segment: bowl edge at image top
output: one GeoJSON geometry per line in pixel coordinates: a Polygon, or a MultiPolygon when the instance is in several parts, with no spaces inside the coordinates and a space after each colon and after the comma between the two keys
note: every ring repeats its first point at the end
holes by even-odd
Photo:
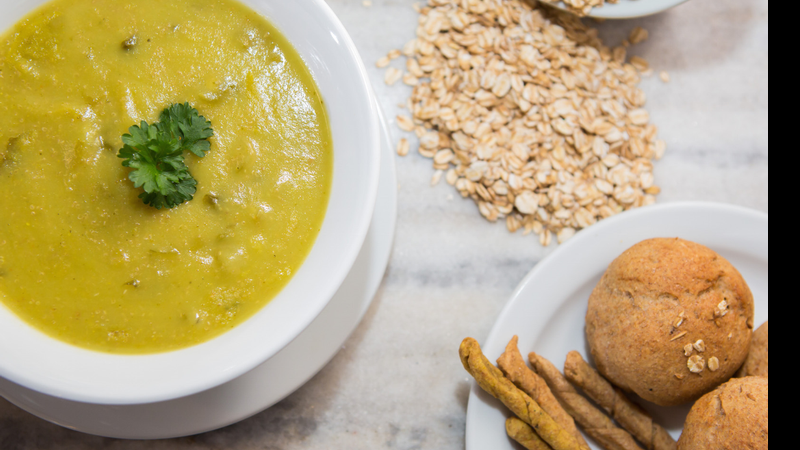
{"type": "MultiPolygon", "coordinates": [[[[321,0],[295,0],[291,2],[272,0],[246,0],[240,2],[264,16],[288,39],[304,60],[325,100],[333,138],[334,154],[333,180],[327,211],[322,228],[306,260],[285,288],[258,313],[232,330],[202,344],[167,353],[129,356],[108,354],[78,348],[49,337],[25,323],[0,303],[0,375],[18,384],[52,396],[86,403],[119,405],[153,403],[187,396],[225,383],[252,369],[278,352],[301,333],[322,310],[342,283],[359,252],[366,236],[375,205],[380,164],[380,136],[376,105],[363,63],[350,37],[327,4],[321,0]]],[[[0,4],[2,15],[5,30],[23,16],[45,2],[41,0],[4,0],[0,4]]]]}
{"type": "MultiPolygon", "coordinates": [[[[615,4],[606,2],[603,6],[593,8],[586,17],[601,19],[615,19],[624,20],[650,16],[664,12],[674,7],[681,5],[690,0],[620,0],[620,2],[615,4]]],[[[567,6],[562,2],[551,4],[555,8],[565,11],[568,10],[567,6]]]]}

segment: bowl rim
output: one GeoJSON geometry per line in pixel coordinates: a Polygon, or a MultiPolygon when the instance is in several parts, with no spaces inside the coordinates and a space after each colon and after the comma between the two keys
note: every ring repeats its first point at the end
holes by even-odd
{"type": "MultiPolygon", "coordinates": [[[[364,205],[355,221],[357,225],[345,253],[338,255],[325,280],[315,287],[319,293],[303,309],[302,319],[292,323],[292,331],[284,334],[270,343],[251,347],[240,358],[218,370],[207,372],[191,379],[181,379],[162,386],[150,386],[146,389],[131,389],[127,386],[120,386],[112,392],[105,390],[98,392],[85,385],[65,384],[55,373],[32,373],[4,363],[4,358],[0,358],[0,376],[13,382],[48,395],[84,403],[112,405],[127,405],[155,403],[188,396],[221,385],[246,373],[273,356],[295,339],[322,311],[339,288],[352,267],[366,238],[377,199],[380,162],[380,138],[377,106],[365,66],[354,43],[341,22],[324,0],[296,0],[292,3],[307,2],[302,7],[310,12],[316,10],[322,20],[330,26],[330,34],[342,50],[337,56],[347,58],[358,76],[347,83],[357,88],[360,95],[353,100],[368,117],[368,123],[363,124],[364,133],[370,146],[366,151],[370,158],[364,205]]],[[[83,349],[61,341],[33,328],[0,302],[0,314],[7,313],[14,317],[26,327],[35,330],[56,352],[60,349],[91,354],[96,358],[107,360],[106,364],[111,365],[115,362],[150,359],[166,361],[169,356],[188,352],[218,341],[240,329],[252,327],[259,312],[234,328],[206,342],[169,352],[140,355],[112,354],[83,349]]],[[[234,0],[257,12],[284,35],[284,25],[266,14],[256,5],[270,0],[234,0]]],[[[50,1],[39,0],[17,0],[17,5],[30,3],[30,7],[24,7],[26,15],[50,1]]],[[[11,4],[14,0],[1,0],[0,8],[11,4]]],[[[304,60],[314,75],[310,64],[304,56],[304,60]]],[[[310,252],[300,269],[309,261],[310,252]]],[[[329,202],[326,218],[330,212],[329,202]]],[[[319,234],[314,246],[319,242],[319,234]]],[[[296,280],[297,273],[291,278],[296,280]]]]}
{"type": "MultiPolygon", "coordinates": [[[[644,17],[660,13],[684,3],[690,0],[651,0],[645,2],[634,0],[620,0],[620,3],[606,3],[601,7],[596,7],[591,10],[587,17],[602,19],[630,19],[644,17]]],[[[549,4],[563,11],[569,10],[563,1],[549,4]]]]}

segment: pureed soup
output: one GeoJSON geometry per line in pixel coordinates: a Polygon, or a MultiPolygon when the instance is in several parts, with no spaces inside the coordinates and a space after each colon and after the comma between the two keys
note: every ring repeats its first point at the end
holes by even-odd
{"type": "Polygon", "coordinates": [[[259,310],[283,288],[308,255],[322,224],[332,182],[333,150],[324,104],[307,67],[288,41],[261,16],[241,4],[227,0],[55,0],[34,12],[0,37],[0,298],[3,304],[33,326],[54,337],[85,348],[114,353],[152,353],[178,349],[206,341],[238,325],[259,310]],[[203,159],[186,152],[186,164],[197,183],[195,198],[172,209],[159,210],[144,204],[117,154],[128,128],[141,122],[155,123],[164,107],[187,101],[212,123],[211,148],[203,159]]]}

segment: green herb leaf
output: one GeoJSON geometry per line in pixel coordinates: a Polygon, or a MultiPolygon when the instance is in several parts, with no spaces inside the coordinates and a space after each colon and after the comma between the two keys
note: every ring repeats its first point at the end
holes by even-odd
{"type": "Polygon", "coordinates": [[[161,113],[159,122],[150,125],[143,121],[138,126],[134,125],[129,129],[129,133],[122,136],[124,146],[119,152],[118,157],[124,159],[123,166],[134,169],[128,176],[136,188],[143,188],[144,192],[139,196],[145,203],[158,209],[172,208],[192,199],[196,191],[197,182],[190,173],[184,161],[183,151],[187,150],[202,158],[210,149],[208,138],[213,136],[212,124],[187,103],[172,105],[161,113]]]}
{"type": "Polygon", "coordinates": [[[185,148],[200,157],[204,157],[206,152],[210,149],[210,143],[206,140],[214,135],[211,127],[211,123],[201,116],[197,110],[193,108],[187,103],[184,104],[176,104],[164,110],[160,117],[160,123],[169,128],[170,132],[174,135],[180,135],[183,144],[185,148]]]}

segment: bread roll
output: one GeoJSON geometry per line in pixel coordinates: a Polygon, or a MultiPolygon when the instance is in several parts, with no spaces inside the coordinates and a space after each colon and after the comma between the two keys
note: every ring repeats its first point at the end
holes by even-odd
{"type": "Polygon", "coordinates": [[[768,450],[768,415],[769,406],[768,395],[769,383],[767,379],[762,377],[748,377],[730,381],[702,398],[694,405],[687,419],[683,433],[678,443],[678,450],[768,450]]]}
{"type": "Polygon", "coordinates": [[[768,359],[769,335],[768,322],[757,329],[753,336],[749,354],[744,364],[737,375],[738,377],[759,376],[769,378],[769,364],[768,359]]]}
{"type": "Polygon", "coordinates": [[[732,377],[746,360],[752,336],[754,305],[752,293],[739,272],[724,258],[704,246],[678,238],[668,239],[659,238],[640,242],[625,252],[612,263],[590,296],[586,324],[588,342],[598,370],[611,382],[624,390],[634,392],[644,399],[663,406],[679,405],[696,400],[732,377]]]}

